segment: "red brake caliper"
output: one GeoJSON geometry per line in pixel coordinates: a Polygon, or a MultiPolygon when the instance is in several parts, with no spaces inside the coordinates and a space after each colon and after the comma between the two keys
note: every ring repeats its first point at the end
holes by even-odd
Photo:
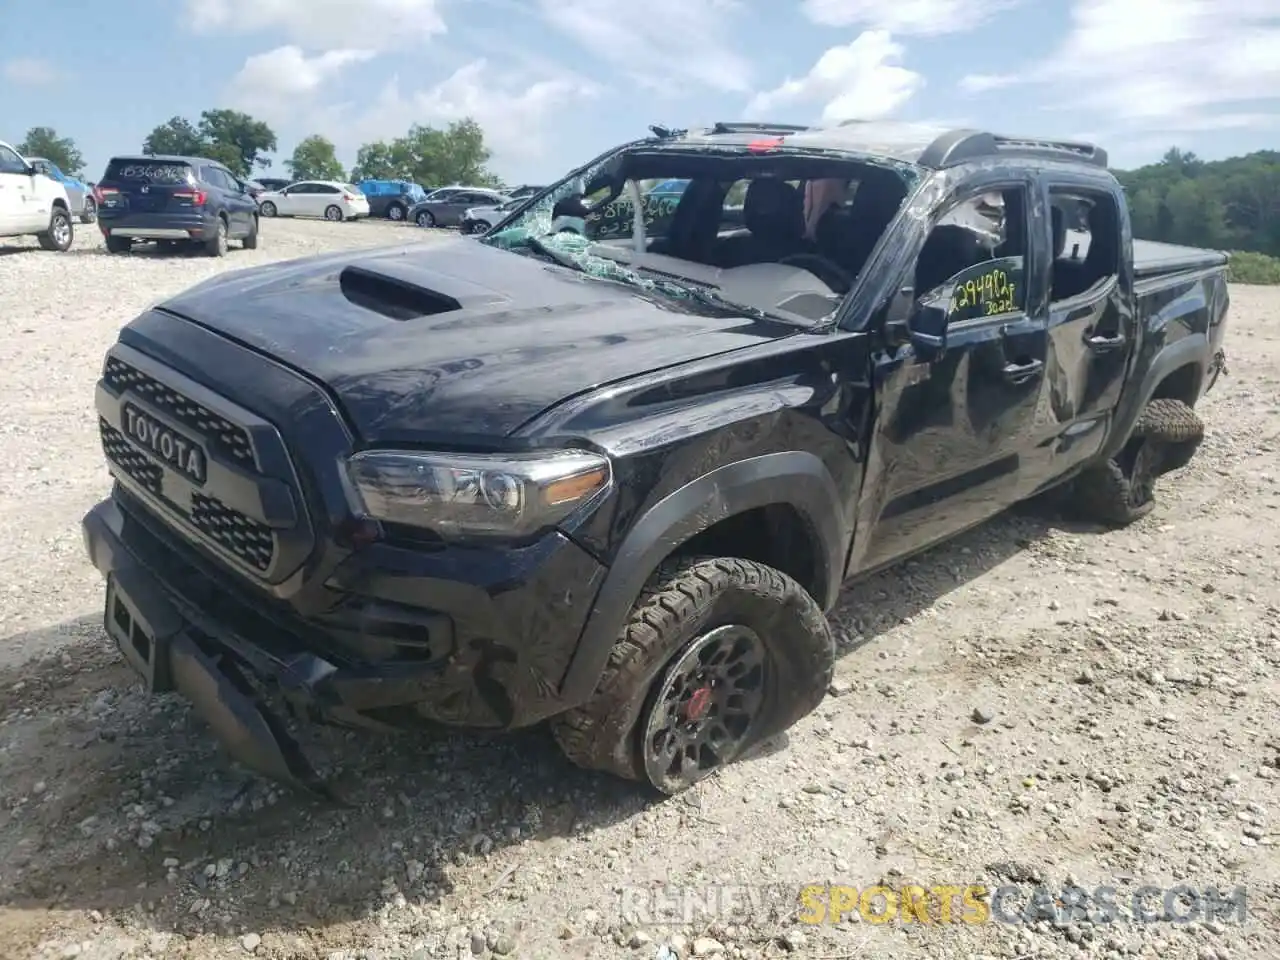
{"type": "Polygon", "coordinates": [[[696,721],[704,715],[711,703],[711,685],[706,685],[693,691],[685,706],[685,721],[696,721]]]}

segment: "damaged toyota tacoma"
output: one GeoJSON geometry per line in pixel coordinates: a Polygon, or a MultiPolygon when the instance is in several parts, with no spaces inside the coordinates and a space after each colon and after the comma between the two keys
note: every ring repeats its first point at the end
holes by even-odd
{"type": "Polygon", "coordinates": [[[1041,491],[1060,487],[1078,512],[1115,525],[1132,522],[1151,510],[1157,478],[1189,461],[1204,433],[1194,407],[1224,368],[1225,254],[1133,240],[1123,193],[1096,146],[892,124],[852,122],[825,128],[739,123],[654,134],[607,152],[519,208],[484,238],[327,255],[224,274],[146,311],[121,330],[96,385],[96,411],[113,490],[82,522],[88,554],[106,579],[105,629],[151,690],[188,697],[236,759],[264,774],[325,791],[284,717],[386,731],[425,722],[483,729],[521,728],[544,720],[571,761],[678,793],[806,715],[825,697],[837,652],[826,616],[844,583],[926,549],[1041,491]],[[645,202],[653,183],[685,181],[673,209],[645,202]]]}

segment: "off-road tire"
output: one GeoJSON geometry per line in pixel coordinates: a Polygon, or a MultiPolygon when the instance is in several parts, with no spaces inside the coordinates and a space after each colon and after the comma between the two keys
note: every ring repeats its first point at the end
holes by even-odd
{"type": "Polygon", "coordinates": [[[1184,466],[1191,460],[1204,437],[1204,424],[1192,408],[1178,400],[1162,398],[1151,401],[1140,416],[1128,441],[1116,456],[1081,473],[1072,487],[1071,504],[1075,512],[1084,517],[1118,526],[1128,525],[1148,515],[1155,506],[1154,485],[1156,478],[1184,466]],[[1134,476],[1134,469],[1140,469],[1143,476],[1134,476]]]}
{"type": "Polygon", "coordinates": [[[798,582],[770,566],[734,558],[698,557],[673,560],[661,566],[643,589],[614,648],[592,697],[584,704],[552,719],[550,726],[555,740],[571,762],[583,768],[605,771],[629,780],[646,780],[641,740],[642,721],[664,669],[692,639],[722,625],[737,623],[755,628],[767,647],[766,692],[763,711],[734,756],[794,725],[821,702],[833,677],[835,646],[829,625],[819,605],[798,582]]]}
{"type": "Polygon", "coordinates": [[[252,226],[249,234],[244,237],[242,241],[242,248],[246,250],[256,250],[259,246],[259,228],[260,230],[259,218],[255,216],[252,222],[252,226]]]}
{"type": "Polygon", "coordinates": [[[120,254],[129,253],[132,248],[132,243],[131,239],[127,237],[108,236],[104,238],[107,251],[111,254],[120,254]]]}
{"type": "Polygon", "coordinates": [[[74,229],[69,211],[65,207],[57,206],[51,212],[48,230],[37,234],[37,241],[42,250],[54,252],[66,252],[72,246],[74,239],[74,229]]]}
{"type": "Polygon", "coordinates": [[[223,217],[219,216],[216,222],[214,234],[204,243],[204,250],[207,255],[214,257],[224,257],[228,251],[229,225],[223,217]]]}

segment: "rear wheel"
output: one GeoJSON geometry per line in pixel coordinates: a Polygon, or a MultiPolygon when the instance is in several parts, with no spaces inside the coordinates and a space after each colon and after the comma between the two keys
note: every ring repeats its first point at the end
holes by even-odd
{"type": "Polygon", "coordinates": [[[1189,406],[1178,400],[1162,398],[1151,401],[1141,415],[1129,440],[1116,456],[1081,473],[1074,483],[1071,498],[1075,511],[1085,517],[1119,526],[1128,525],[1148,515],[1155,506],[1156,478],[1186,465],[1194,455],[1204,437],[1204,424],[1189,406]]]}
{"type": "Polygon", "coordinates": [[[107,236],[105,239],[106,248],[109,253],[114,254],[129,253],[132,247],[132,242],[130,238],[117,236],[107,236]]]}
{"type": "Polygon", "coordinates": [[[80,218],[82,223],[89,224],[96,222],[97,214],[96,203],[92,197],[85,198],[80,218]]]}
{"type": "Polygon", "coordinates": [[[277,214],[277,209],[274,203],[270,201],[264,201],[260,206],[259,211],[262,216],[269,217],[275,217],[277,214]]]}
{"type": "Polygon", "coordinates": [[[242,244],[243,248],[247,250],[254,250],[258,249],[259,243],[259,219],[255,216],[252,220],[252,224],[249,234],[243,239],[242,244]]]}
{"type": "Polygon", "coordinates": [[[342,209],[336,205],[330,205],[325,209],[324,216],[325,219],[332,222],[338,222],[344,220],[344,215],[342,209]]]}
{"type": "Polygon", "coordinates": [[[657,572],[637,601],[590,700],[552,720],[552,733],[569,760],[582,767],[606,771],[627,779],[644,780],[664,794],[677,794],[711,775],[752,746],[784,730],[812,711],[822,700],[832,676],[835,648],[826,618],[815,600],[794,580],[769,566],[739,559],[703,557],[670,562],[657,572]]]}
{"type": "Polygon", "coordinates": [[[228,250],[228,225],[226,220],[221,216],[217,219],[215,233],[206,241],[205,251],[209,256],[218,257],[224,257],[228,250]]]}
{"type": "Polygon", "coordinates": [[[41,248],[48,251],[64,252],[70,249],[74,238],[74,230],[69,212],[63,207],[59,206],[54,208],[51,214],[48,229],[36,236],[41,248]]]}
{"type": "Polygon", "coordinates": [[[387,216],[394,221],[404,221],[407,212],[406,208],[400,204],[392,204],[388,209],[387,216]]]}

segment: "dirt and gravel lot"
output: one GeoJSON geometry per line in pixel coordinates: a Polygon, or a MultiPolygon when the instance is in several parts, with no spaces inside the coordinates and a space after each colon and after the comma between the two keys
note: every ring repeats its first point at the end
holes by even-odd
{"type": "Polygon", "coordinates": [[[230,767],[199,723],[177,699],[146,700],[99,630],[101,582],[82,557],[78,518],[108,487],[90,407],[102,354],[120,326],[150,302],[218,271],[345,246],[434,241],[436,234],[391,225],[269,222],[259,252],[233,251],[225,261],[145,254],[108,258],[88,227],[68,257],[26,250],[0,251],[0,369],[4,370],[0,518],[0,957],[39,960],[238,957],[409,960],[457,956],[931,958],[1273,958],[1280,955],[1280,483],[1280,289],[1233,288],[1231,372],[1202,405],[1211,433],[1191,467],[1162,480],[1158,510],[1124,532],[1067,524],[1042,504],[999,519],[949,545],[849,590],[834,616],[844,648],[831,698],[782,742],[681,798],[655,804],[630,786],[571,768],[541,730],[489,740],[444,733],[383,740],[322,730],[308,736],[353,803],[343,810],[281,792],[230,767]],[[1144,885],[1245,891],[1247,916],[1210,917],[1192,904],[1144,900],[1150,923],[1121,913],[1110,925],[1071,919],[948,924],[858,919],[812,925],[766,910],[771,883],[792,898],[801,883],[909,887],[1017,884],[1018,889],[1113,886],[1121,907],[1144,885]],[[666,883],[665,900],[643,894],[666,883]]]}

